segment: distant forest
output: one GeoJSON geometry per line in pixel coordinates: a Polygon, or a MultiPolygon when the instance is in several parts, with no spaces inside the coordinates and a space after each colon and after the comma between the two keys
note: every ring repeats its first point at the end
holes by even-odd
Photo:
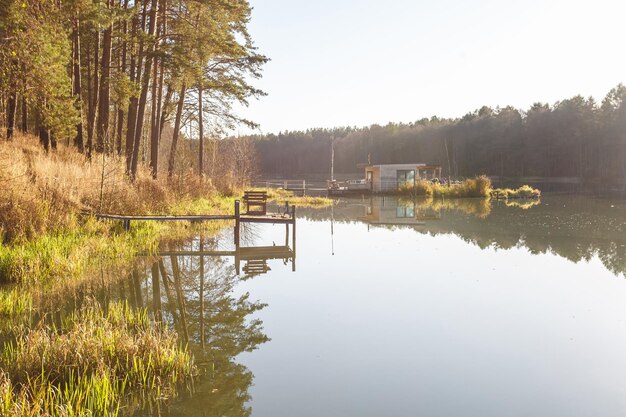
{"type": "Polygon", "coordinates": [[[574,177],[586,182],[626,184],[626,87],[620,84],[609,92],[600,105],[594,99],[578,96],[558,102],[553,105],[537,103],[525,112],[509,106],[495,109],[485,106],[460,118],[453,119],[425,118],[412,123],[391,123],[385,126],[375,125],[359,128],[314,129],[253,136],[262,176],[295,176],[328,174],[330,169],[331,142],[334,138],[335,160],[335,173],[360,173],[357,164],[370,162],[374,164],[422,162],[441,165],[445,176],[449,174],[455,178],[468,177],[483,174],[514,179],[528,177],[574,177]]]}

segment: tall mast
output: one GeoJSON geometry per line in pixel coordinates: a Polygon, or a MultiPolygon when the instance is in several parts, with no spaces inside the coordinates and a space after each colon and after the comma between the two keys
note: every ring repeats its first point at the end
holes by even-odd
{"type": "Polygon", "coordinates": [[[331,176],[330,180],[333,181],[334,181],[334,138],[335,140],[334,133],[333,133],[331,137],[331,176]]]}

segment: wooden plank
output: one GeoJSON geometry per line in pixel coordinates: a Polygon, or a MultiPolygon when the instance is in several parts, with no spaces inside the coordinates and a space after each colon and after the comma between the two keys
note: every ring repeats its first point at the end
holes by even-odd
{"type": "Polygon", "coordinates": [[[183,215],[179,216],[161,215],[127,215],[105,214],[96,214],[96,218],[100,219],[121,220],[126,221],[137,220],[141,221],[143,220],[150,221],[148,220],[163,221],[178,221],[182,220],[195,221],[228,220],[234,220],[236,216],[228,215],[183,215]]]}
{"type": "Polygon", "coordinates": [[[290,224],[294,221],[289,217],[284,218],[286,217],[252,216],[242,215],[239,222],[246,223],[254,223],[275,224],[290,224]]]}
{"type": "Polygon", "coordinates": [[[152,254],[148,252],[142,252],[137,255],[140,256],[205,256],[209,257],[216,256],[218,257],[223,256],[236,256],[237,252],[235,251],[159,251],[152,254]]]}

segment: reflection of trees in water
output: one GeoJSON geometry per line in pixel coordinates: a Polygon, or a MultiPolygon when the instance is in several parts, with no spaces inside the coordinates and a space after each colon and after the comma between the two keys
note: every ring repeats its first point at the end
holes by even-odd
{"type": "MultiPolygon", "coordinates": [[[[430,206],[441,214],[439,220],[425,221],[425,225],[415,228],[416,232],[434,235],[443,234],[454,234],[466,241],[482,248],[493,247],[505,249],[516,247],[526,247],[532,254],[553,253],[575,262],[592,259],[596,255],[609,271],[617,275],[626,273],[626,205],[623,201],[612,204],[606,200],[580,196],[549,196],[543,198],[541,203],[533,206],[510,207],[503,201],[490,202],[479,199],[448,200],[444,203],[425,200],[415,202],[417,208],[421,204],[430,206]]],[[[333,208],[332,216],[336,222],[350,222],[362,217],[372,205],[381,207],[382,199],[378,198],[344,199],[333,208]]],[[[312,220],[331,220],[331,209],[319,210],[300,209],[300,217],[312,220]]],[[[386,224],[379,226],[392,229],[401,225],[386,224]]]]}
{"type": "MultiPolygon", "coordinates": [[[[234,297],[234,288],[238,280],[233,266],[225,258],[197,256],[167,256],[158,260],[151,268],[152,283],[160,281],[163,290],[159,298],[155,296],[154,283],[152,287],[154,301],[152,308],[156,316],[162,314],[163,320],[174,326],[183,341],[188,341],[201,376],[188,387],[191,393],[185,393],[180,400],[173,402],[167,412],[172,415],[246,416],[251,413],[246,404],[249,400],[248,390],[254,378],[247,368],[234,362],[232,358],[245,351],[252,351],[259,345],[269,340],[262,330],[262,321],[249,317],[266,305],[250,301],[248,293],[234,297]],[[160,301],[161,313],[157,306],[160,301]]],[[[178,249],[203,251],[215,249],[215,245],[197,241],[178,249]]]]}
{"type": "MultiPolygon", "coordinates": [[[[175,329],[182,343],[186,344],[193,354],[199,375],[187,386],[180,390],[179,397],[168,404],[151,404],[148,398],[131,407],[141,411],[126,410],[126,414],[140,415],[233,416],[249,416],[251,411],[247,405],[250,399],[248,392],[254,376],[245,366],[235,363],[234,358],[240,353],[253,350],[270,339],[263,333],[262,321],[252,318],[255,312],[265,307],[262,303],[251,301],[248,294],[236,295],[234,290],[239,278],[232,263],[228,258],[209,256],[172,256],[139,260],[134,270],[125,277],[114,279],[102,271],[102,279],[93,279],[76,289],[72,295],[48,304],[49,309],[33,319],[37,321],[42,317],[58,326],[62,325],[64,316],[84,305],[88,298],[95,298],[106,312],[108,304],[113,300],[126,300],[132,308],[144,308],[158,320],[175,329]]],[[[199,239],[181,246],[168,248],[173,251],[209,251],[217,249],[217,241],[205,242],[199,239]]]]}

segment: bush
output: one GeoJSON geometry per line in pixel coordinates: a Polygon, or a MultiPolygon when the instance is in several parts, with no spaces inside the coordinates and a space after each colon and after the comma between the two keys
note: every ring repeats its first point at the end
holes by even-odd
{"type": "Polygon", "coordinates": [[[483,175],[472,179],[467,179],[460,183],[450,185],[433,183],[423,180],[419,180],[413,185],[409,185],[405,184],[399,187],[398,193],[405,195],[409,195],[415,197],[419,196],[436,197],[459,198],[479,197],[484,198],[489,196],[491,192],[491,182],[489,178],[483,175]]]}

